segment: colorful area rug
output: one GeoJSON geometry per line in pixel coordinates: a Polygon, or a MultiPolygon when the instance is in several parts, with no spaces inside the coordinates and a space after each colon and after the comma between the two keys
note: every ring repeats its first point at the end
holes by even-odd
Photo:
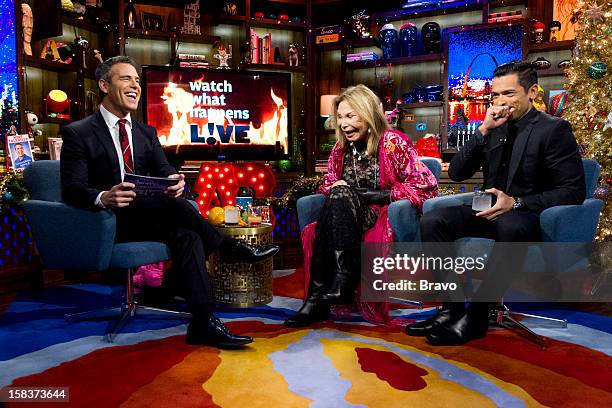
{"type": "MultiPolygon", "coordinates": [[[[551,337],[546,351],[510,330],[491,330],[487,337],[460,347],[432,347],[422,338],[410,338],[398,329],[391,330],[367,324],[354,314],[346,321],[329,322],[306,329],[288,329],[281,322],[301,305],[302,276],[298,272],[275,279],[275,301],[270,305],[248,309],[219,311],[219,315],[234,332],[255,336],[255,342],[244,350],[223,351],[213,348],[184,345],[185,322],[138,317],[131,321],[113,345],[102,341],[107,322],[66,323],[63,318],[64,313],[116,304],[121,289],[92,284],[75,285],[23,293],[15,298],[0,318],[0,386],[36,387],[67,386],[70,392],[70,404],[6,403],[7,407],[77,406],[82,407],[249,407],[489,407],[608,407],[612,406],[612,319],[598,315],[566,310],[546,310],[548,316],[564,316],[570,321],[568,329],[538,329],[539,333],[551,337]]],[[[418,320],[431,315],[432,309],[418,310],[398,309],[393,312],[398,316],[418,320]]]]}

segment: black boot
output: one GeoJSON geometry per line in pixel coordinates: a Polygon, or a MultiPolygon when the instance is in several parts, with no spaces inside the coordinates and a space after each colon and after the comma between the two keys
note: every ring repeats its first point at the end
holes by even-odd
{"type": "Polygon", "coordinates": [[[329,305],[321,296],[328,286],[326,279],[328,275],[322,255],[317,260],[313,259],[308,290],[308,297],[297,313],[287,319],[284,324],[291,327],[305,327],[317,322],[328,320],[330,312],[329,305]]]}
{"type": "Polygon", "coordinates": [[[360,249],[354,249],[352,250],[334,250],[334,280],[329,292],[323,295],[323,298],[331,304],[342,304],[353,303],[355,299],[354,295],[360,275],[359,265],[360,265],[360,249]]]}
{"type": "Polygon", "coordinates": [[[464,316],[454,322],[450,322],[438,326],[430,331],[427,335],[427,340],[433,345],[461,345],[473,339],[484,337],[488,329],[489,313],[489,303],[471,303],[464,316]]]}
{"type": "Polygon", "coordinates": [[[414,323],[409,325],[405,328],[407,334],[411,336],[425,336],[433,329],[439,326],[447,323],[451,321],[455,321],[462,317],[465,310],[464,303],[450,302],[444,302],[441,308],[436,315],[423,321],[414,323]]]}

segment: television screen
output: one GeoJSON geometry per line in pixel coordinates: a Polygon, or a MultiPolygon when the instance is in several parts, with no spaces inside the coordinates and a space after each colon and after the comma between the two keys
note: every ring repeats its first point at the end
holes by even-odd
{"type": "Polygon", "coordinates": [[[202,69],[161,66],[143,66],[142,79],[145,122],[156,128],[159,140],[167,153],[178,154],[187,159],[216,159],[273,160],[288,156],[289,150],[289,124],[290,75],[285,73],[202,69]]]}

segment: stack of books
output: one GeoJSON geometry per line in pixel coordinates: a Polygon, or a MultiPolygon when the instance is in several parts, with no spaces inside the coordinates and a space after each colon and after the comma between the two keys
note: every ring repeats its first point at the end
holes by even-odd
{"type": "Polygon", "coordinates": [[[177,58],[180,67],[203,68],[208,68],[208,63],[205,55],[195,54],[178,54],[177,58]]]}
{"type": "Polygon", "coordinates": [[[364,52],[360,53],[355,53],[347,54],[347,57],[346,62],[365,61],[374,61],[378,59],[378,55],[374,52],[364,52]]]}
{"type": "Polygon", "coordinates": [[[251,28],[250,33],[250,39],[252,56],[251,57],[251,63],[256,64],[274,64],[274,49],[272,46],[272,34],[268,33],[261,37],[251,28]]]}
{"type": "Polygon", "coordinates": [[[513,11],[492,13],[488,15],[488,23],[506,22],[510,21],[519,20],[523,20],[522,10],[517,10],[513,11]]]}

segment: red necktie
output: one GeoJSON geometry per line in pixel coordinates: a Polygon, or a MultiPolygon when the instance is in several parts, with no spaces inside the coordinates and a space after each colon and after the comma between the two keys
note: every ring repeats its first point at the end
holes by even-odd
{"type": "Polygon", "coordinates": [[[125,174],[126,173],[134,174],[134,168],[131,151],[129,139],[126,129],[125,125],[128,121],[125,119],[121,119],[118,121],[119,125],[119,133],[121,149],[123,158],[125,174]]]}

